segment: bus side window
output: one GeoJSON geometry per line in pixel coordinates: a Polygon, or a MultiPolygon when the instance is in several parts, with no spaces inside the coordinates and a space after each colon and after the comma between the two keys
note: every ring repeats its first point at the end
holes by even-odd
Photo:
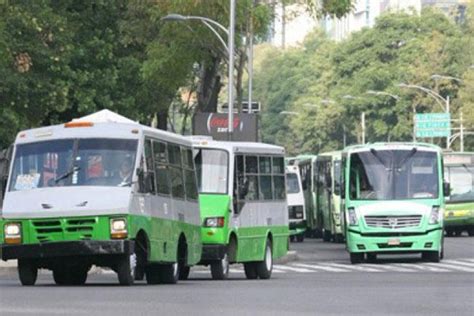
{"type": "Polygon", "coordinates": [[[248,190],[245,183],[244,172],[244,157],[241,155],[235,155],[234,178],[234,190],[233,194],[234,212],[237,214],[239,214],[244,204],[244,200],[248,190]]]}
{"type": "Polygon", "coordinates": [[[272,176],[274,191],[274,199],[277,200],[281,200],[286,198],[285,176],[284,175],[284,162],[283,157],[273,157],[272,162],[272,176]]]}
{"type": "Polygon", "coordinates": [[[259,187],[260,197],[264,200],[273,200],[273,191],[271,165],[271,157],[259,157],[259,179],[260,189],[259,187]]]}
{"type": "Polygon", "coordinates": [[[157,194],[170,195],[169,171],[167,155],[167,148],[166,143],[155,141],[153,143],[154,160],[155,164],[156,182],[157,194]]]}
{"type": "Polygon", "coordinates": [[[143,177],[140,182],[140,193],[155,193],[155,177],[154,170],[153,157],[152,144],[150,139],[145,139],[144,146],[144,153],[143,153],[145,164],[146,169],[143,173],[143,177]]]}
{"type": "Polygon", "coordinates": [[[184,175],[185,185],[185,190],[186,196],[188,200],[197,200],[198,195],[196,179],[196,175],[194,171],[193,153],[192,153],[191,149],[186,148],[182,148],[181,150],[184,175]]]}
{"type": "Polygon", "coordinates": [[[245,179],[246,185],[248,189],[245,198],[247,200],[259,200],[259,196],[258,161],[258,156],[245,156],[245,179]]]}
{"type": "Polygon", "coordinates": [[[176,145],[168,143],[168,154],[170,166],[171,190],[172,196],[176,198],[185,198],[184,182],[183,177],[183,171],[182,167],[180,147],[176,145]]]}

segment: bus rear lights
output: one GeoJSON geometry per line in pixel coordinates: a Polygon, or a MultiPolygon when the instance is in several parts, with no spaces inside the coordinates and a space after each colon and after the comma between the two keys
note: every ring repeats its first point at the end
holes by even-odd
{"type": "Polygon", "coordinates": [[[225,222],[224,217],[209,217],[205,219],[204,224],[205,227],[223,227],[225,222]]]}
{"type": "Polygon", "coordinates": [[[358,225],[358,221],[356,213],[354,208],[353,207],[349,207],[348,210],[348,221],[350,226],[356,226],[358,225]]]}
{"type": "Polygon", "coordinates": [[[19,223],[8,223],[4,225],[5,243],[8,244],[17,244],[21,243],[21,224],[19,223]]]}
{"type": "Polygon", "coordinates": [[[70,121],[72,122],[65,123],[64,126],[66,128],[73,128],[88,127],[92,127],[94,124],[92,122],[74,121],[70,121]]]}
{"type": "Polygon", "coordinates": [[[433,244],[432,242],[426,242],[424,246],[424,248],[431,248],[433,244]]]}
{"type": "Polygon", "coordinates": [[[441,214],[439,206],[433,206],[431,211],[428,224],[432,225],[437,224],[440,222],[440,216],[441,214]]]}
{"type": "Polygon", "coordinates": [[[116,219],[111,219],[110,224],[111,238],[114,239],[123,239],[127,237],[128,235],[127,227],[127,223],[125,218],[114,218],[116,219]]]}

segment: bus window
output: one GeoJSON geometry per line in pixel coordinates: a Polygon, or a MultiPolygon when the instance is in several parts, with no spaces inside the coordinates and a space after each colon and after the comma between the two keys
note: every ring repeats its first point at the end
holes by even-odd
{"type": "Polygon", "coordinates": [[[169,184],[170,175],[169,168],[167,164],[167,148],[166,143],[155,141],[153,143],[154,160],[155,164],[156,184],[157,192],[158,194],[169,195],[170,193],[170,182],[169,184]]]}
{"type": "Polygon", "coordinates": [[[149,181],[148,188],[144,190],[150,189],[150,192],[141,192],[144,193],[155,193],[156,184],[155,183],[155,176],[154,172],[155,168],[154,169],[153,159],[152,144],[150,139],[146,139],[144,145],[144,152],[146,169],[145,176],[145,181],[149,181]]]}
{"type": "Polygon", "coordinates": [[[196,178],[194,170],[193,157],[191,149],[182,148],[183,167],[185,183],[185,191],[187,199],[192,200],[196,200],[198,195],[197,188],[196,178]]]}
{"type": "Polygon", "coordinates": [[[259,171],[260,197],[264,200],[273,200],[273,191],[271,171],[271,157],[259,157],[259,171]]]}
{"type": "Polygon", "coordinates": [[[172,144],[168,144],[168,154],[170,166],[171,189],[172,196],[178,198],[184,198],[185,196],[183,177],[183,172],[181,164],[181,160],[180,147],[176,145],[172,144]]]}
{"type": "Polygon", "coordinates": [[[259,198],[258,164],[258,160],[257,156],[245,156],[245,173],[244,182],[248,188],[246,195],[244,199],[249,200],[258,200],[259,198]]]}
{"type": "Polygon", "coordinates": [[[274,198],[274,199],[278,200],[285,199],[286,197],[285,179],[284,172],[284,161],[283,157],[273,157],[272,169],[273,173],[272,180],[273,178],[274,198]]]}

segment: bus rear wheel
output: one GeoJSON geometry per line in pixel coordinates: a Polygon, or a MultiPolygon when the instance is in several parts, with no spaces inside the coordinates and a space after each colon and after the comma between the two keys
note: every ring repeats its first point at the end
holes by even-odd
{"type": "Polygon", "coordinates": [[[256,264],[255,262],[246,262],[248,263],[244,263],[244,271],[247,279],[257,279],[258,275],[257,271],[256,264]]]}
{"type": "Polygon", "coordinates": [[[229,272],[229,261],[227,253],[226,253],[222,259],[218,261],[212,262],[210,265],[210,267],[212,279],[217,280],[224,280],[228,278],[229,272]]]}
{"type": "Polygon", "coordinates": [[[190,271],[190,267],[188,266],[181,266],[179,270],[179,280],[187,280],[189,277],[190,271]]]}
{"type": "Polygon", "coordinates": [[[76,267],[69,269],[59,268],[53,269],[53,279],[57,285],[82,285],[86,283],[89,267],[76,267]]]}
{"type": "Polygon", "coordinates": [[[36,265],[35,265],[33,261],[25,259],[19,259],[18,262],[18,272],[20,281],[22,285],[27,286],[31,286],[35,284],[37,279],[37,275],[38,269],[36,265]]]}
{"type": "Polygon", "coordinates": [[[161,283],[168,284],[176,284],[179,278],[179,265],[177,262],[170,264],[164,264],[160,266],[159,273],[159,278],[161,282],[161,283]]]}
{"type": "Polygon", "coordinates": [[[270,240],[268,238],[266,243],[265,250],[264,260],[256,263],[258,277],[261,279],[268,279],[271,277],[273,266],[272,244],[270,240]]]}
{"type": "Polygon", "coordinates": [[[364,258],[364,253],[350,253],[350,258],[351,264],[358,264],[363,262],[364,258]]]}

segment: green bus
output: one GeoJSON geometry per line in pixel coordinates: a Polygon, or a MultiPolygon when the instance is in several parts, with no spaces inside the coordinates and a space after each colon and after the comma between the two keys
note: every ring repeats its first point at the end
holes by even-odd
{"type": "Polygon", "coordinates": [[[445,180],[450,183],[451,190],[449,199],[446,200],[446,209],[444,215],[445,232],[447,236],[460,236],[463,231],[467,231],[470,236],[474,236],[474,153],[454,152],[444,154],[444,160],[445,180]]]}
{"type": "Polygon", "coordinates": [[[195,137],[194,142],[194,152],[198,178],[199,194],[201,213],[201,234],[203,249],[200,264],[210,266],[212,278],[220,280],[228,278],[230,263],[243,263],[245,274],[248,279],[270,279],[273,267],[273,259],[283,256],[287,253],[289,240],[288,215],[286,196],[284,153],[283,147],[257,143],[213,141],[195,137]]]}
{"type": "Polygon", "coordinates": [[[419,143],[377,143],[347,147],[342,154],[342,175],[340,188],[336,189],[336,194],[340,194],[345,215],[346,239],[346,247],[350,255],[351,264],[361,263],[367,255],[367,261],[375,261],[378,254],[421,253],[424,260],[438,262],[443,256],[443,216],[445,205],[444,199],[449,193],[449,185],[443,183],[443,159],[441,149],[434,145],[419,143]]]}
{"type": "Polygon", "coordinates": [[[335,187],[340,176],[341,166],[341,151],[336,151],[334,152],[322,153],[317,155],[315,162],[315,174],[314,187],[316,198],[316,205],[315,207],[317,215],[317,229],[321,231],[323,240],[327,241],[342,242],[344,238],[341,223],[340,197],[335,194],[335,187]]]}
{"type": "Polygon", "coordinates": [[[52,270],[55,283],[62,285],[80,285],[86,282],[88,272],[92,265],[107,267],[117,272],[119,284],[129,285],[146,277],[148,284],[163,283],[176,283],[179,277],[189,273],[189,266],[196,264],[200,259],[202,250],[196,173],[192,152],[192,141],[178,135],[143,126],[111,112],[100,112],[90,116],[64,124],[27,130],[19,133],[15,141],[13,156],[0,223],[0,240],[1,260],[18,259],[19,279],[23,285],[35,285],[39,268],[52,270]]]}

